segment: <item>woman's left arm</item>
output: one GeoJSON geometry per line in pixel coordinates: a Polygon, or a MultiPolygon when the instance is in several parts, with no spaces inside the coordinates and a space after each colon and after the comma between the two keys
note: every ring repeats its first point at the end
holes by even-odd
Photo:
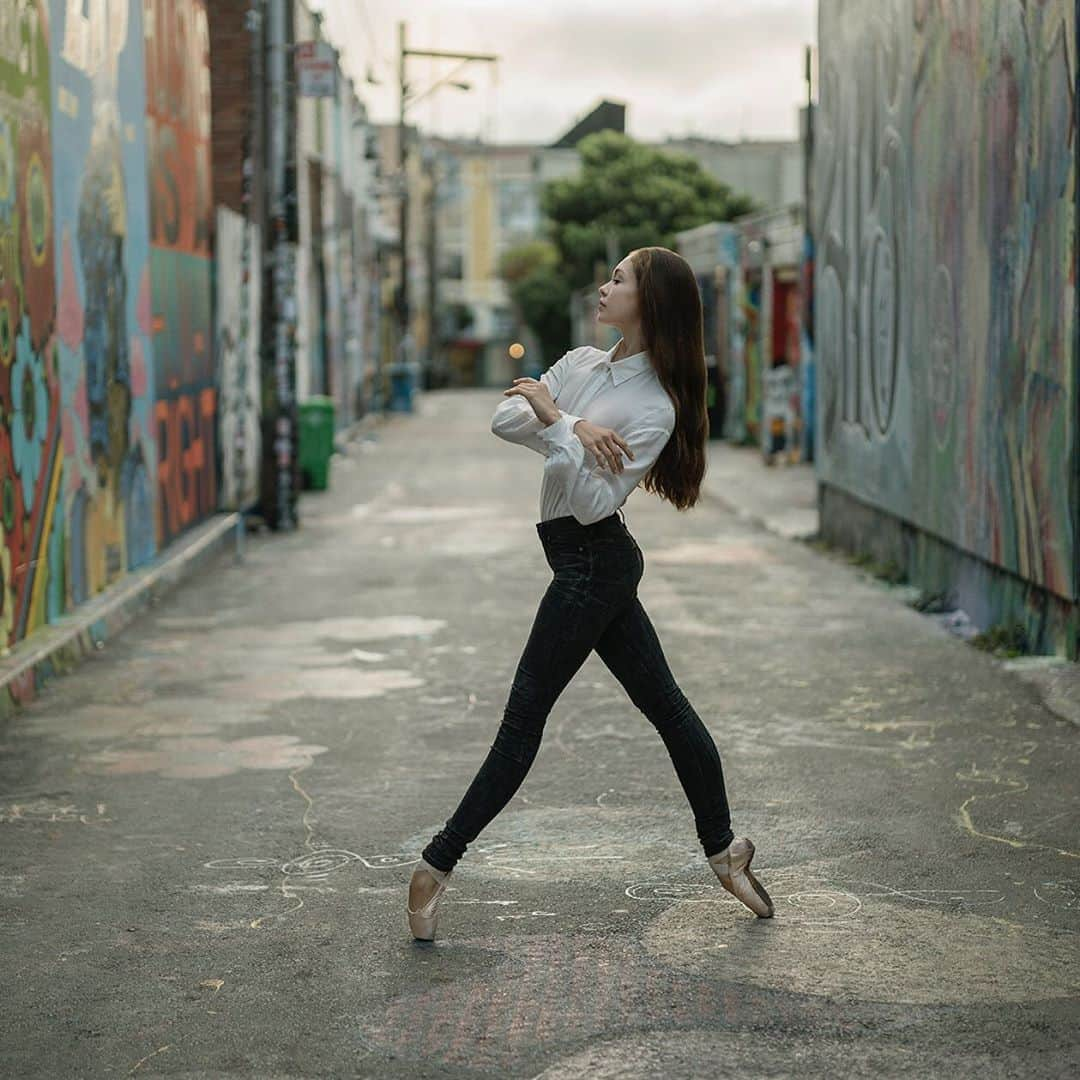
{"type": "Polygon", "coordinates": [[[573,432],[573,420],[564,418],[539,431],[539,438],[547,444],[549,451],[544,467],[545,474],[554,477],[563,487],[573,516],[582,524],[587,525],[611,515],[619,507],[652,467],[667,443],[673,429],[667,415],[653,412],[636,422],[625,431],[616,431],[629,446],[634,456],[632,460],[625,460],[622,472],[612,472],[608,467],[585,460],[587,456],[584,446],[573,432]]]}
{"type": "MultiPolygon", "coordinates": [[[[548,444],[538,436],[545,426],[537,416],[531,404],[525,397],[516,394],[504,398],[496,408],[490,426],[493,433],[506,441],[521,444],[544,456],[549,452],[548,444]]],[[[552,399],[557,402],[573,359],[582,349],[575,349],[569,351],[540,376],[539,382],[546,386],[552,399]]],[[[563,412],[562,416],[566,417],[572,425],[579,417],[563,412]]]]}

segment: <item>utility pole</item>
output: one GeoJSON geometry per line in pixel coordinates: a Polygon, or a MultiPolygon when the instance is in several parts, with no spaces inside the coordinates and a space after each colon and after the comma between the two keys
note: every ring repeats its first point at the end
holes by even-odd
{"type": "MultiPolygon", "coordinates": [[[[409,49],[406,42],[406,22],[398,22],[399,62],[398,66],[399,80],[398,161],[401,181],[399,234],[401,271],[398,298],[398,314],[401,339],[408,332],[410,324],[410,311],[408,273],[408,230],[409,200],[407,171],[406,108],[445,84],[452,81],[457,71],[470,62],[497,62],[499,56],[491,54],[459,53],[434,50],[409,49]],[[407,77],[406,63],[408,57],[422,57],[438,59],[454,59],[462,61],[456,68],[422,93],[411,95],[407,77]]],[[[458,88],[469,89],[468,84],[453,82],[458,88]]]]}
{"type": "Polygon", "coordinates": [[[438,263],[437,254],[438,232],[438,191],[439,163],[433,153],[427,163],[429,180],[427,191],[428,202],[426,248],[428,280],[427,298],[430,331],[427,346],[427,362],[429,370],[434,370],[435,344],[439,336],[436,321],[436,313],[438,309],[438,263]]]}
{"type": "Polygon", "coordinates": [[[805,216],[802,288],[802,309],[803,339],[808,345],[808,353],[800,358],[801,394],[803,421],[801,440],[802,460],[806,462],[814,461],[817,359],[816,355],[814,277],[813,270],[818,254],[815,249],[816,223],[814,217],[815,195],[813,181],[813,171],[815,132],[814,73],[815,50],[811,44],[805,47],[805,77],[807,100],[803,169],[804,177],[804,212],[805,216]]]}
{"type": "MultiPolygon", "coordinates": [[[[262,200],[256,198],[256,187],[261,192],[261,178],[256,179],[256,163],[263,160],[262,124],[263,118],[263,0],[250,0],[244,23],[249,36],[249,101],[242,146],[243,165],[241,196],[243,227],[241,262],[240,318],[235,392],[248,409],[256,404],[248,400],[249,343],[256,329],[252,326],[251,297],[256,279],[261,293],[262,269],[254,265],[251,234],[255,229],[261,241],[263,233],[262,200]]],[[[236,557],[242,559],[245,528],[245,513],[250,507],[244,501],[249,467],[248,456],[255,448],[249,446],[245,424],[237,423],[234,435],[234,481],[239,513],[236,537],[236,557]]],[[[258,355],[253,362],[260,364],[258,355]]]]}
{"type": "Polygon", "coordinates": [[[405,116],[408,87],[406,76],[406,23],[398,22],[399,61],[398,65],[399,85],[398,162],[400,180],[399,225],[399,235],[401,276],[397,301],[397,312],[400,325],[400,335],[403,337],[409,326],[407,250],[409,202],[405,116]]]}
{"type": "Polygon", "coordinates": [[[297,317],[296,266],[298,231],[295,131],[295,80],[293,72],[294,0],[267,0],[268,102],[268,256],[264,261],[264,333],[263,338],[264,406],[263,419],[264,466],[263,501],[264,516],[273,529],[287,531],[297,527],[297,484],[298,468],[295,346],[297,317]]]}

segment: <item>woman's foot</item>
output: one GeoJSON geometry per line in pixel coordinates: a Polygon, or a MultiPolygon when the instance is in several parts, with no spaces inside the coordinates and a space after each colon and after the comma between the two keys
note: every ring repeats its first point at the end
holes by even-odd
{"type": "Polygon", "coordinates": [[[420,865],[415,868],[410,881],[407,908],[408,924],[415,939],[429,941],[434,939],[437,922],[437,910],[448,879],[452,871],[441,871],[421,859],[420,865]]]}
{"type": "Polygon", "coordinates": [[[755,850],[753,843],[747,838],[737,838],[723,851],[708,857],[708,861],[725,889],[761,918],[773,917],[774,905],[764,887],[749,869],[755,850]]]}

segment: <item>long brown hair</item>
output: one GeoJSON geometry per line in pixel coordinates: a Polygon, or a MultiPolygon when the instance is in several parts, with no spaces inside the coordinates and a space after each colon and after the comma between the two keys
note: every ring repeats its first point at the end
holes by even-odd
{"type": "Polygon", "coordinates": [[[706,444],[710,433],[707,409],[707,373],[705,364],[702,303],[696,277],[684,257],[664,247],[650,246],[633,250],[629,255],[636,279],[643,341],[653,367],[676,409],[675,428],[659,457],[643,480],[641,486],[673,504],[679,510],[689,509],[698,501],[706,464],[706,444]]]}

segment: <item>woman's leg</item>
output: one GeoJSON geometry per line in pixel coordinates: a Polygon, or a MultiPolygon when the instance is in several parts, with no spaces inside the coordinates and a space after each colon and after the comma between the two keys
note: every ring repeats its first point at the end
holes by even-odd
{"type": "Polygon", "coordinates": [[[451,870],[469,845],[510,800],[523,781],[539,749],[546,720],[556,700],[587,658],[613,613],[611,608],[589,596],[587,585],[578,578],[564,582],[557,574],[542,597],[512,684],[502,721],[490,750],[455,812],[422,852],[423,859],[439,870],[451,870]]]}
{"type": "Polygon", "coordinates": [[[735,838],[730,826],[730,815],[720,757],[712,737],[674,679],[654,628],[637,597],[609,623],[596,644],[596,651],[639,709],[657,729],[668,751],[694,814],[697,834],[707,856],[723,851],[735,838]]]}

